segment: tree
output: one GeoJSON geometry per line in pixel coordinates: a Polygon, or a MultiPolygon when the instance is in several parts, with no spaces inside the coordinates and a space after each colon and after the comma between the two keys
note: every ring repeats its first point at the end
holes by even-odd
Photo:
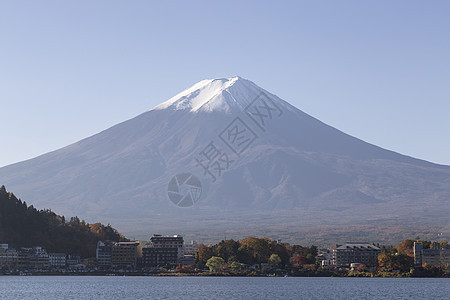
{"type": "Polygon", "coordinates": [[[210,269],[210,272],[218,272],[222,270],[222,268],[225,264],[225,262],[223,258],[215,256],[213,256],[206,262],[206,266],[210,269]]]}
{"type": "Polygon", "coordinates": [[[392,254],[382,253],[378,255],[378,263],[381,268],[386,271],[399,270],[404,272],[409,271],[411,267],[413,264],[413,258],[405,254],[392,254]]]}
{"type": "Polygon", "coordinates": [[[205,246],[204,247],[200,247],[198,253],[198,260],[201,262],[206,263],[213,255],[213,251],[211,247],[205,246]]]}
{"type": "Polygon", "coordinates": [[[263,263],[267,262],[269,258],[271,253],[270,246],[270,240],[267,238],[263,238],[249,237],[240,241],[240,246],[241,244],[240,250],[243,246],[248,248],[245,248],[250,251],[253,258],[256,262],[257,263],[263,263]]]}
{"type": "Polygon", "coordinates": [[[272,267],[278,267],[281,262],[282,261],[280,257],[276,254],[272,254],[269,258],[268,263],[272,265],[272,267]]]}
{"type": "MultiPolygon", "coordinates": [[[[8,193],[5,188],[0,188],[0,241],[6,241],[12,246],[16,248],[24,247],[41,246],[49,252],[59,252],[80,255],[82,258],[95,256],[96,245],[99,240],[104,240],[104,236],[96,232],[90,231],[90,224],[82,224],[78,217],[70,218],[70,222],[66,223],[64,216],[60,216],[56,214],[49,209],[44,209],[38,210],[31,205],[30,206],[15,197],[13,193],[8,193]]],[[[111,227],[106,230],[110,241],[117,241],[120,236],[115,229],[111,227]]],[[[98,227],[104,227],[104,225],[99,224],[98,227]]]]}
{"type": "Polygon", "coordinates": [[[413,248],[414,244],[414,240],[408,239],[404,240],[404,241],[397,245],[397,250],[399,254],[402,254],[407,255],[411,257],[414,257],[414,252],[413,248]]]}
{"type": "Polygon", "coordinates": [[[239,247],[239,243],[238,242],[231,239],[232,240],[222,240],[217,246],[217,256],[222,257],[225,261],[229,261],[230,258],[238,256],[237,255],[239,247]]]}
{"type": "Polygon", "coordinates": [[[271,253],[277,254],[280,258],[281,260],[281,264],[283,264],[284,265],[289,263],[290,255],[288,250],[285,244],[282,244],[275,241],[271,241],[270,244],[271,253]]]}
{"type": "Polygon", "coordinates": [[[307,264],[307,260],[306,256],[301,255],[298,253],[293,253],[292,257],[291,258],[291,264],[295,266],[295,267],[299,267],[299,266],[307,264]]]}
{"type": "Polygon", "coordinates": [[[241,245],[238,250],[237,257],[237,261],[250,265],[256,263],[256,259],[253,257],[253,253],[251,248],[250,248],[246,245],[241,245]]]}
{"type": "Polygon", "coordinates": [[[382,269],[388,270],[391,268],[391,264],[390,255],[387,253],[380,253],[378,256],[378,263],[379,267],[384,268],[382,269]]]}
{"type": "Polygon", "coordinates": [[[447,240],[443,240],[439,242],[440,249],[449,249],[449,245],[447,240]]]}
{"type": "Polygon", "coordinates": [[[242,267],[241,263],[235,261],[230,264],[230,268],[233,272],[237,272],[241,270],[241,265],[242,267]]]}
{"type": "Polygon", "coordinates": [[[69,223],[71,225],[80,225],[80,220],[76,215],[75,217],[71,217],[69,223]]]}

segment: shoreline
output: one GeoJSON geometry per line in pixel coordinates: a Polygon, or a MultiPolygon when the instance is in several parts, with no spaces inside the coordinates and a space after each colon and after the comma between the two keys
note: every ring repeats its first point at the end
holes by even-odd
{"type": "Polygon", "coordinates": [[[274,274],[241,274],[219,273],[202,272],[200,273],[162,273],[140,272],[14,272],[10,273],[0,273],[0,277],[3,276],[84,276],[107,277],[111,276],[114,277],[279,277],[277,278],[286,277],[293,277],[328,278],[450,278],[446,273],[444,276],[427,276],[424,274],[419,274],[413,275],[406,273],[364,273],[348,275],[349,274],[331,274],[327,275],[323,274],[300,274],[296,275],[274,274]]]}

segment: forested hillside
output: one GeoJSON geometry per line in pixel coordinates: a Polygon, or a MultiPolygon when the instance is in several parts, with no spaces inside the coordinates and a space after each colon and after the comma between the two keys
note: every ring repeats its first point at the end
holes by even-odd
{"type": "Polygon", "coordinates": [[[78,217],[71,217],[69,221],[66,221],[64,216],[60,216],[48,209],[44,210],[38,210],[31,205],[27,206],[26,202],[19,199],[12,193],[7,192],[5,186],[0,186],[0,243],[8,243],[12,247],[24,247],[41,246],[49,252],[59,252],[80,255],[83,257],[91,257],[95,256],[96,243],[100,240],[110,240],[115,241],[124,240],[125,238],[109,225],[106,226],[100,223],[90,224],[80,220],[78,217]]]}

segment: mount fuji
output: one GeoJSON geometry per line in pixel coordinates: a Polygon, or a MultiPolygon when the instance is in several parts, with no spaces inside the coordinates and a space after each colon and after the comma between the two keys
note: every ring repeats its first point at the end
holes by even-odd
{"type": "Polygon", "coordinates": [[[61,214],[111,223],[122,232],[140,238],[146,238],[154,232],[177,233],[200,240],[216,240],[225,236],[238,238],[247,235],[263,235],[286,240],[318,243],[341,241],[346,238],[380,241],[396,241],[419,234],[423,237],[450,233],[450,167],[435,164],[383,149],[348,135],[308,115],[250,81],[239,77],[203,80],[145,113],[71,145],[26,161],[0,168],[0,182],[28,203],[40,208],[49,208],[61,214]]]}

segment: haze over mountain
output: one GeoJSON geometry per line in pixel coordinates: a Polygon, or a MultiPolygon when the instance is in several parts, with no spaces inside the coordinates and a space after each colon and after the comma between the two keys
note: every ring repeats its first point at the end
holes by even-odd
{"type": "Polygon", "coordinates": [[[146,237],[155,232],[194,234],[199,239],[231,237],[249,233],[297,240],[327,241],[349,236],[346,232],[338,234],[339,228],[353,228],[361,233],[362,238],[381,234],[373,228],[392,229],[377,240],[399,240],[410,234],[418,233],[427,234],[448,233],[450,217],[450,167],[436,164],[406,156],[369,144],[335,129],[308,115],[248,80],[238,77],[224,79],[204,80],[154,108],[134,118],[66,147],[23,162],[0,168],[0,182],[28,203],[40,208],[50,208],[63,214],[79,216],[112,224],[123,233],[134,233],[139,237],[146,237]]]}

